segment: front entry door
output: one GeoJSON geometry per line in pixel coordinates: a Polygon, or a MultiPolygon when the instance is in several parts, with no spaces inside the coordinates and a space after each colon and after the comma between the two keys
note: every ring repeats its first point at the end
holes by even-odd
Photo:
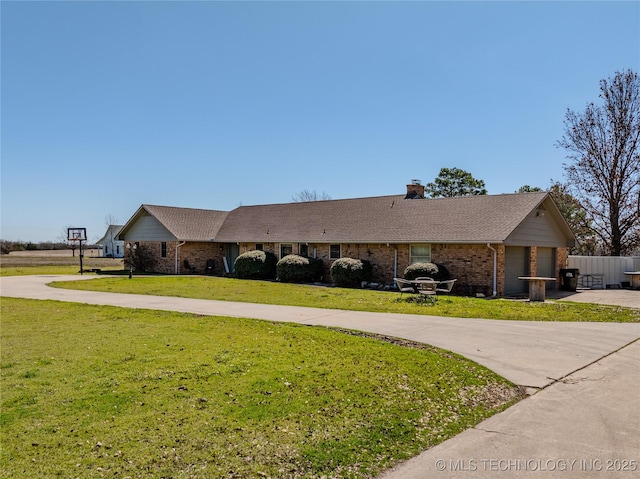
{"type": "Polygon", "coordinates": [[[228,266],[230,274],[234,272],[234,264],[236,259],[239,255],[239,246],[235,243],[230,243],[226,245],[226,256],[225,256],[228,266]]]}

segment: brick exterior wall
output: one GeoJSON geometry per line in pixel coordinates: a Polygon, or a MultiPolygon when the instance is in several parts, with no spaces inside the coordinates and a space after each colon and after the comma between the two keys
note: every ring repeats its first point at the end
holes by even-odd
{"type": "Polygon", "coordinates": [[[179,252],[179,266],[181,274],[205,274],[207,260],[214,259],[214,269],[213,274],[224,274],[224,266],[223,262],[224,250],[220,252],[220,245],[212,243],[205,242],[203,243],[187,243],[180,247],[179,252]],[[184,262],[186,260],[190,268],[186,270],[184,262]]]}
{"type": "MultiPolygon", "coordinates": [[[[493,286],[493,252],[484,245],[465,245],[433,244],[431,248],[432,261],[443,265],[449,270],[451,277],[457,279],[456,285],[453,292],[460,294],[471,294],[482,293],[488,296],[492,294],[493,286]]],[[[410,263],[410,244],[392,244],[388,245],[374,244],[355,244],[341,244],[341,256],[361,259],[370,261],[373,268],[373,282],[391,285],[394,277],[403,277],[404,271],[410,263]]],[[[325,281],[330,282],[330,267],[334,260],[330,258],[330,244],[309,244],[309,256],[315,256],[322,260],[325,268],[325,281]]],[[[492,245],[498,252],[498,293],[503,295],[504,287],[504,273],[500,277],[500,272],[504,270],[504,247],[500,245],[492,245]]],[[[279,244],[263,243],[263,250],[272,252],[279,257],[279,244]]],[[[255,248],[255,244],[249,243],[243,243],[240,247],[241,252],[251,251],[255,248]]],[[[297,254],[297,245],[294,244],[293,252],[297,254]]]]}
{"type": "MultiPolygon", "coordinates": [[[[493,268],[494,252],[485,245],[473,245],[437,244],[432,246],[432,262],[446,266],[452,278],[457,280],[453,293],[473,295],[480,293],[490,297],[493,291],[493,268]]],[[[504,248],[500,245],[492,245],[498,252],[497,274],[498,280],[498,294],[503,289],[504,277],[504,248]]]]}
{"type": "MultiPolygon", "coordinates": [[[[473,295],[481,293],[489,297],[493,292],[493,270],[494,252],[485,245],[457,244],[431,244],[431,258],[432,262],[444,265],[448,270],[452,278],[457,279],[453,294],[473,295]]],[[[410,245],[406,244],[341,244],[341,256],[361,259],[370,261],[373,267],[373,281],[388,285],[393,284],[393,277],[402,277],[405,269],[410,263],[410,245]]],[[[214,275],[225,275],[223,260],[226,251],[224,245],[205,242],[192,242],[180,246],[178,256],[178,266],[179,274],[205,274],[207,259],[214,259],[214,275]],[[185,268],[184,260],[188,261],[190,269],[185,268]]],[[[142,242],[149,248],[156,260],[154,271],[159,273],[174,274],[176,265],[176,247],[179,242],[167,242],[166,258],[161,258],[161,242],[142,242]]],[[[322,259],[325,269],[324,281],[330,282],[330,267],[334,260],[330,258],[330,244],[308,244],[309,255],[322,259]]],[[[505,245],[495,244],[491,247],[496,250],[497,272],[496,288],[498,296],[503,296],[505,288],[505,245]]],[[[556,273],[559,279],[559,269],[566,267],[568,256],[568,248],[557,248],[557,258],[556,273]]],[[[278,257],[280,245],[276,243],[262,243],[262,250],[272,252],[278,257]]],[[[536,269],[537,249],[530,247],[530,262],[531,274],[535,274],[536,269]]],[[[240,254],[255,250],[256,243],[241,243],[239,249],[240,254]]],[[[293,252],[298,254],[298,244],[293,244],[293,252]]]]}
{"type": "MultiPolygon", "coordinates": [[[[206,270],[206,264],[208,259],[214,259],[214,269],[213,274],[223,274],[224,268],[222,259],[223,255],[218,244],[204,242],[200,243],[196,242],[191,243],[187,242],[178,248],[177,266],[179,274],[205,274],[206,270]],[[185,268],[185,259],[190,267],[191,268],[185,268]]],[[[140,242],[140,244],[148,248],[155,259],[155,264],[153,268],[153,272],[164,274],[176,274],[176,249],[179,242],[173,242],[166,242],[166,257],[161,257],[161,242],[140,242]]]]}

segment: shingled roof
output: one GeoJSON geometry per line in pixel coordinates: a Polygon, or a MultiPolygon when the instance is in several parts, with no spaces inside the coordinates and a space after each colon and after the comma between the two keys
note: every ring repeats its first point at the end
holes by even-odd
{"type": "Polygon", "coordinates": [[[404,195],[239,207],[229,213],[215,239],[221,242],[259,242],[370,243],[404,243],[427,242],[450,243],[503,243],[527,217],[546,200],[553,204],[546,192],[475,196],[435,199],[404,199],[404,195]]]}
{"type": "Polygon", "coordinates": [[[548,193],[543,192],[473,196],[435,199],[405,199],[405,195],[397,195],[350,199],[263,205],[238,207],[230,212],[148,205],[142,205],[120,232],[125,237],[131,226],[143,216],[152,216],[178,241],[212,241],[226,243],[418,243],[505,243],[527,217],[540,208],[550,211],[565,237],[573,241],[573,234],[548,193]]]}

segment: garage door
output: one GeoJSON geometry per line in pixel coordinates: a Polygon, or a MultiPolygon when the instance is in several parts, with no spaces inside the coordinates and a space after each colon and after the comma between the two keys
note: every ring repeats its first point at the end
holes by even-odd
{"type": "Polygon", "coordinates": [[[505,295],[512,295],[528,292],[528,282],[517,279],[520,276],[527,276],[529,273],[529,249],[525,247],[505,247],[505,295]]]}
{"type": "MultiPolygon", "coordinates": [[[[537,248],[536,273],[537,276],[546,277],[556,277],[555,267],[556,259],[556,253],[555,248],[542,248],[537,248]]],[[[555,288],[555,282],[546,282],[546,289],[551,289],[555,288]]]]}

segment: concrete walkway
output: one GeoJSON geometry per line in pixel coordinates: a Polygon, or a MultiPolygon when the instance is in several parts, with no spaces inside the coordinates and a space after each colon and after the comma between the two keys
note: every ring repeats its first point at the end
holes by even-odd
{"type": "MultiPolygon", "coordinates": [[[[453,351],[480,363],[515,383],[527,387],[536,394],[473,428],[405,463],[384,475],[384,479],[412,479],[458,477],[640,477],[640,324],[580,323],[486,320],[378,313],[372,313],[163,297],[67,290],[47,287],[47,283],[56,280],[92,279],[96,276],[41,276],[0,277],[0,296],[79,302],[92,304],[188,312],[209,315],[243,317],[354,329],[419,341],[453,351]],[[633,472],[622,463],[613,462],[609,469],[606,460],[637,461],[633,472]],[[575,461],[571,467],[560,460],[575,461]]],[[[627,292],[635,296],[625,296],[623,301],[640,299],[640,292],[627,292]]],[[[588,297],[580,292],[580,299],[588,297]]]]}
{"type": "Polygon", "coordinates": [[[382,475],[379,479],[519,478],[620,478],[640,478],[640,343],[636,342],[547,388],[437,446],[428,450],[382,475]]]}

